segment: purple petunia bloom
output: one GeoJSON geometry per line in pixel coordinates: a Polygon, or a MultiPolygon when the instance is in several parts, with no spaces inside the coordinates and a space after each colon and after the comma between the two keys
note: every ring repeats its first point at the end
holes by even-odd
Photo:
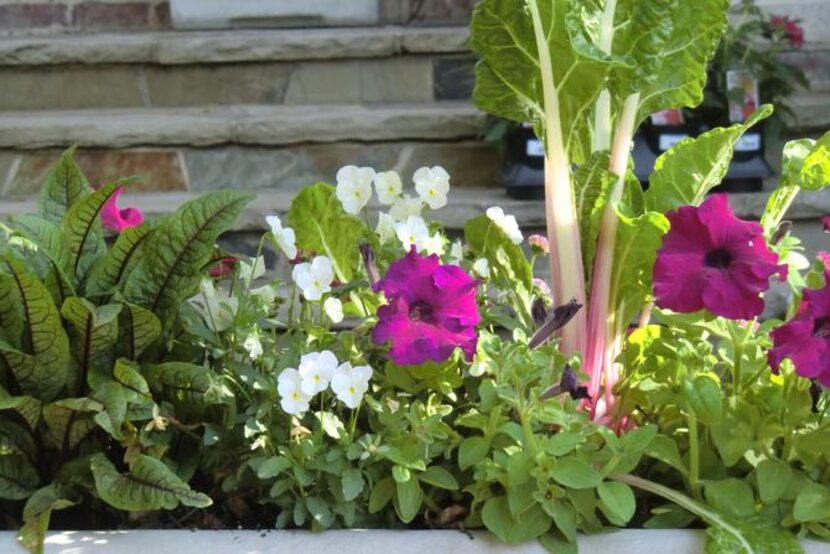
{"type": "Polygon", "coordinates": [[[759,295],[769,289],[769,277],[777,273],[782,280],[786,278],[786,265],[778,265],[778,257],[766,246],[761,225],[738,219],[729,206],[725,195],[712,195],[699,207],[685,206],[667,214],[671,227],[658,254],[654,270],[654,292],[656,304],[660,307],[683,313],[695,312],[704,308],[717,315],[733,319],[750,319],[761,314],[765,304],[759,295]]]}
{"type": "Polygon", "coordinates": [[[441,362],[448,360],[456,348],[461,348],[467,360],[471,361],[476,350],[477,336],[475,326],[481,321],[476,301],[476,289],[478,282],[457,265],[441,265],[438,256],[421,257],[413,247],[406,256],[391,265],[386,275],[373,286],[375,291],[383,291],[389,303],[377,309],[379,320],[373,332],[373,341],[378,345],[391,341],[390,357],[398,365],[413,365],[431,361],[441,362]]]}
{"type": "Polygon", "coordinates": [[[113,231],[120,232],[127,228],[138,226],[144,221],[143,213],[137,208],[131,208],[118,209],[118,200],[123,191],[123,187],[118,187],[106,202],[102,208],[100,214],[101,220],[104,227],[113,231]]]}
{"type": "Polygon", "coordinates": [[[822,221],[824,231],[828,233],[830,233],[830,215],[826,215],[828,216],[823,217],[821,221],[822,221]]]}
{"type": "Polygon", "coordinates": [[[825,259],[825,287],[817,290],[805,290],[802,302],[798,313],[793,319],[772,331],[773,347],[769,352],[769,363],[776,373],[784,359],[790,359],[794,365],[797,373],[803,377],[817,379],[823,386],[830,387],[830,263],[825,259]]]}

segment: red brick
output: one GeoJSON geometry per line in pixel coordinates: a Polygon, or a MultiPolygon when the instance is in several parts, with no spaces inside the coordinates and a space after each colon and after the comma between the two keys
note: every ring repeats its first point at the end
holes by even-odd
{"type": "Polygon", "coordinates": [[[66,6],[62,4],[44,4],[18,4],[0,5],[0,28],[5,29],[39,28],[57,25],[65,25],[66,6]]]}
{"type": "Polygon", "coordinates": [[[142,29],[150,26],[150,4],[138,2],[113,4],[98,2],[85,2],[75,6],[73,13],[73,25],[81,29],[104,30],[135,29],[142,29]]]}

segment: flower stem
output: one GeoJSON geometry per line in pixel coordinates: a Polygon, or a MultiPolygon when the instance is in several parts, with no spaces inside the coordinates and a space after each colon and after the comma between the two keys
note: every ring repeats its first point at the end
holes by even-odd
{"type": "Polygon", "coordinates": [[[709,524],[718,526],[733,535],[741,544],[747,553],[751,554],[755,552],[738,529],[725,520],[719,513],[709,509],[703,504],[681,493],[667,487],[630,474],[612,475],[612,479],[660,496],[672,502],[707,521],[709,524]]]}
{"type": "Polygon", "coordinates": [[[700,499],[700,485],[699,480],[700,470],[700,466],[698,426],[696,415],[692,410],[687,414],[687,421],[689,433],[689,445],[690,467],[689,479],[692,492],[696,499],[700,499]]]}

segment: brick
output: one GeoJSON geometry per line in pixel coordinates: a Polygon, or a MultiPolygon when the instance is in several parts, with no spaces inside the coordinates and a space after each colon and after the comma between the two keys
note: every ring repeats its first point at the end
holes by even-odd
{"type": "MultiPolygon", "coordinates": [[[[161,192],[184,191],[188,188],[184,171],[179,153],[174,150],[79,150],[76,154],[76,160],[91,184],[96,185],[108,183],[123,177],[135,175],[140,179],[129,187],[130,192],[161,192]]],[[[3,194],[7,197],[34,197],[38,192],[48,169],[60,156],[61,151],[50,149],[21,153],[22,159],[16,174],[9,182],[3,194]]]]}
{"type": "Polygon", "coordinates": [[[273,104],[282,102],[292,69],[291,64],[269,64],[254,63],[232,65],[228,64],[181,66],[150,66],[145,71],[150,102],[154,106],[221,105],[244,104],[273,104]]]}
{"type": "Polygon", "coordinates": [[[27,28],[41,28],[53,26],[63,26],[66,22],[66,6],[62,4],[52,4],[42,3],[40,4],[16,4],[0,5],[0,29],[16,30],[27,28]]]}
{"type": "Polygon", "coordinates": [[[168,2],[162,2],[153,6],[154,19],[155,19],[153,27],[159,29],[171,29],[172,27],[170,6],[168,2]]]}
{"type": "Polygon", "coordinates": [[[0,68],[0,81],[3,85],[0,89],[0,111],[94,108],[123,107],[138,107],[143,105],[139,82],[139,70],[129,66],[100,66],[94,67],[74,66],[64,67],[0,68]]]}
{"type": "Polygon", "coordinates": [[[85,2],[75,6],[73,12],[73,25],[82,29],[99,30],[143,29],[149,27],[150,6],[146,3],[137,2],[131,3],[120,3],[116,4],[100,2],[85,2]]]}

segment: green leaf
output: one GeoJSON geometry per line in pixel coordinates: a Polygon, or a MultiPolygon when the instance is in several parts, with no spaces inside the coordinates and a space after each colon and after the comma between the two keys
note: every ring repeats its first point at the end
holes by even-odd
{"type": "Polygon", "coordinates": [[[553,479],[565,486],[577,489],[582,489],[596,487],[602,480],[602,475],[592,467],[586,463],[575,458],[561,458],[557,460],[551,473],[553,479]]]}
{"type": "Polygon", "coordinates": [[[793,508],[793,516],[798,522],[821,521],[830,519],[830,489],[827,485],[816,483],[810,483],[801,490],[796,498],[793,508]]]}
{"type": "Polygon", "coordinates": [[[659,156],[655,163],[653,172],[649,178],[649,189],[645,191],[646,206],[648,210],[664,213],[685,205],[697,206],[704,200],[707,193],[722,182],[731,162],[735,145],[743,134],[752,126],[772,114],[772,106],[764,105],[745,121],[727,128],[716,128],[697,137],[683,139],[673,147],[659,156]]]}
{"type": "Polygon", "coordinates": [[[127,275],[123,287],[123,295],[126,301],[148,309],[156,315],[166,329],[171,325],[180,304],[190,297],[197,288],[205,265],[211,258],[214,244],[220,234],[227,230],[253,196],[233,191],[217,191],[188,202],[163,221],[143,243],[135,269],[127,275]]]}
{"type": "Polygon", "coordinates": [[[420,508],[423,501],[423,491],[417,479],[410,479],[405,482],[396,482],[395,485],[396,492],[395,497],[395,508],[399,518],[404,523],[410,523],[416,516],[420,508]]]}
{"type": "Polygon", "coordinates": [[[521,515],[517,520],[513,518],[510,511],[507,496],[498,496],[487,501],[482,510],[481,515],[483,524],[505,544],[519,544],[536,538],[546,533],[551,526],[552,520],[539,506],[535,504],[521,515]]]}
{"type": "Polygon", "coordinates": [[[354,468],[350,468],[343,471],[341,475],[341,484],[344,500],[348,501],[352,501],[358,497],[363,490],[365,485],[362,473],[359,469],[354,468]]]}
{"type": "Polygon", "coordinates": [[[713,425],[720,421],[722,413],[722,393],[715,376],[711,375],[699,375],[684,382],[684,394],[689,406],[701,422],[706,425],[713,425]]]}
{"type": "Polygon", "coordinates": [[[430,466],[423,472],[418,475],[419,479],[425,483],[440,488],[448,490],[458,490],[459,486],[453,475],[445,468],[438,466],[430,466]]]}
{"type": "Polygon", "coordinates": [[[475,465],[484,459],[487,455],[489,451],[489,442],[485,437],[479,436],[474,436],[466,439],[460,444],[458,456],[459,466],[462,471],[475,465]]]}
{"type": "MultiPolygon", "coordinates": [[[[533,123],[537,136],[545,138],[545,102],[543,96],[543,69],[540,59],[531,13],[526,5],[502,0],[485,0],[478,3],[474,12],[471,27],[471,46],[481,60],[476,67],[474,101],[479,108],[491,114],[516,121],[533,123]]],[[[565,147],[577,161],[585,159],[590,148],[588,133],[591,112],[596,98],[603,86],[607,69],[606,64],[583,56],[576,52],[571,37],[576,33],[565,25],[569,3],[564,0],[535,0],[551,62],[552,79],[559,111],[559,123],[565,147]]],[[[581,24],[580,18],[571,18],[570,25],[581,24]]]]}
{"type": "Polygon", "coordinates": [[[507,286],[514,287],[518,284],[528,291],[532,288],[532,269],[520,246],[513,243],[508,236],[493,220],[486,216],[479,216],[467,221],[464,228],[465,240],[468,246],[476,256],[486,258],[489,263],[491,278],[497,282],[507,286]]]}
{"type": "Polygon", "coordinates": [[[208,496],[194,491],[178,477],[160,460],[145,455],[137,454],[133,460],[128,474],[120,474],[108,459],[101,453],[92,458],[91,466],[97,493],[105,502],[118,509],[128,511],[172,510],[181,505],[199,508],[209,507],[213,503],[208,496]]]}
{"type": "Polygon", "coordinates": [[[334,519],[334,516],[326,502],[316,497],[307,497],[305,500],[306,505],[315,525],[323,529],[330,527],[334,519]]]}
{"type": "Polygon", "coordinates": [[[618,525],[624,525],[633,517],[636,507],[636,502],[634,494],[630,487],[624,483],[613,481],[606,481],[599,484],[597,491],[601,501],[600,507],[607,517],[613,522],[618,525]]]}
{"type": "Polygon", "coordinates": [[[707,529],[706,554],[803,554],[804,552],[794,534],[776,525],[763,520],[755,519],[738,519],[732,518],[727,520],[732,530],[728,530],[721,526],[711,526],[707,529]]]}
{"type": "Polygon", "coordinates": [[[97,307],[87,300],[79,297],[70,297],[64,303],[61,310],[62,315],[71,325],[70,337],[73,348],[73,354],[84,374],[88,374],[94,363],[109,354],[118,337],[118,316],[122,305],[113,304],[97,307]]]}
{"type": "Polygon", "coordinates": [[[578,516],[574,507],[569,503],[564,500],[550,499],[546,499],[540,504],[546,513],[552,518],[554,523],[561,533],[570,541],[577,541],[577,522],[578,516]]]}
{"type": "Polygon", "coordinates": [[[136,402],[139,400],[144,400],[151,399],[150,390],[148,384],[135,365],[124,359],[117,359],[113,367],[113,378],[125,389],[125,395],[129,402],[136,402]]]}
{"type": "Polygon", "coordinates": [[[75,146],[64,152],[58,162],[52,166],[47,175],[39,196],[38,205],[40,215],[52,223],[59,224],[70,207],[80,200],[90,195],[90,190],[86,179],[73,159],[75,146]]]}
{"type": "Polygon", "coordinates": [[[270,479],[277,476],[291,467],[291,463],[289,459],[283,456],[272,456],[261,463],[256,469],[257,477],[261,479],[270,479]]]}
{"type": "Polygon", "coordinates": [[[19,454],[2,454],[0,457],[0,498],[11,500],[22,500],[27,498],[33,494],[39,483],[38,473],[30,461],[25,457],[19,454]]]}
{"type": "Polygon", "coordinates": [[[66,454],[73,450],[97,425],[93,418],[95,414],[103,410],[104,406],[98,401],[88,398],[66,398],[47,405],[43,407],[43,417],[48,429],[48,437],[52,445],[66,454]]]}
{"type": "Polygon", "coordinates": [[[70,260],[70,253],[65,236],[58,225],[46,219],[34,215],[24,214],[13,217],[15,233],[25,237],[30,240],[63,272],[67,272],[71,269],[70,260]]]}
{"type": "Polygon", "coordinates": [[[19,539],[23,546],[34,552],[42,547],[49,524],[52,512],[68,508],[77,504],[80,499],[73,499],[65,498],[69,495],[57,485],[51,484],[38,490],[30,496],[23,509],[23,518],[24,524],[19,533],[19,539]]]}
{"type": "Polygon", "coordinates": [[[792,481],[793,473],[792,469],[789,464],[778,460],[766,459],[759,462],[755,469],[757,478],[759,495],[762,501],[766,504],[770,504],[777,501],[789,488],[792,481]]]}
{"type": "Polygon", "coordinates": [[[42,403],[37,399],[31,396],[12,396],[0,385],[0,411],[14,411],[26,422],[30,429],[35,429],[40,420],[41,416],[42,403]]]}
{"type": "Polygon", "coordinates": [[[740,518],[751,517],[755,512],[755,503],[753,491],[749,484],[739,479],[732,478],[722,480],[706,482],[704,491],[707,502],[717,510],[722,513],[740,518]]]}
{"type": "Polygon", "coordinates": [[[103,407],[101,411],[93,416],[94,421],[114,438],[121,441],[124,437],[121,431],[121,427],[126,416],[127,408],[127,402],[124,389],[118,382],[112,381],[101,386],[93,393],[93,397],[96,401],[100,402],[103,407]]]}
{"type": "Polygon", "coordinates": [[[795,184],[804,190],[817,191],[830,185],[830,131],[812,144],[809,151],[799,164],[789,165],[788,169],[797,169],[798,173],[794,175],[788,173],[786,177],[787,183],[795,184]]]}
{"type": "Polygon", "coordinates": [[[645,453],[649,456],[669,465],[679,471],[685,476],[688,475],[688,470],[683,462],[678,448],[676,442],[666,435],[657,435],[646,449],[645,453]]]}
{"type": "Polygon", "coordinates": [[[172,403],[183,416],[199,416],[209,405],[226,404],[231,400],[232,395],[218,375],[208,368],[183,362],[169,362],[161,364],[150,364],[141,366],[141,371],[153,391],[162,398],[172,403]]]}
{"type": "Polygon", "coordinates": [[[162,330],[162,325],[158,318],[150,311],[137,305],[124,302],[120,313],[118,326],[119,336],[117,344],[120,355],[131,360],[137,360],[145,350],[161,336],[162,330]]]}
{"type": "Polygon", "coordinates": [[[151,229],[148,224],[144,224],[124,229],[118,236],[115,242],[105,256],[96,261],[90,270],[85,287],[86,294],[91,296],[110,293],[114,289],[128,276],[135,267],[138,258],[137,253],[149,235],[151,229]]]}
{"type": "MultiPolygon", "coordinates": [[[[25,271],[19,263],[7,257],[3,263],[12,279],[11,293],[6,295],[0,289],[0,314],[10,314],[22,309],[23,321],[23,341],[30,349],[28,354],[10,349],[7,345],[0,344],[0,353],[11,370],[23,393],[45,401],[55,398],[68,382],[70,361],[69,340],[63,328],[59,312],[55,306],[49,292],[37,277],[25,271]]],[[[0,315],[0,319],[5,326],[5,316],[0,315]]],[[[0,276],[1,281],[9,278],[0,276]]]]}
{"type": "Polygon", "coordinates": [[[351,281],[361,261],[360,254],[357,247],[363,239],[367,239],[372,233],[362,220],[345,212],[336,196],[334,187],[324,183],[318,183],[304,188],[294,198],[287,216],[287,223],[295,230],[297,247],[307,251],[314,251],[330,258],[333,262],[335,274],[339,280],[346,282],[351,281]]]}
{"type": "Polygon", "coordinates": [[[69,272],[79,282],[83,279],[90,267],[101,257],[106,253],[106,246],[103,237],[101,223],[98,217],[103,206],[123,183],[109,183],[92,194],[74,203],[67,213],[61,227],[70,253],[69,272]]]}
{"type": "Polygon", "coordinates": [[[376,513],[385,507],[393,498],[396,492],[396,486],[395,481],[391,478],[387,477],[377,482],[370,493],[368,509],[370,514],[376,513]]]}

